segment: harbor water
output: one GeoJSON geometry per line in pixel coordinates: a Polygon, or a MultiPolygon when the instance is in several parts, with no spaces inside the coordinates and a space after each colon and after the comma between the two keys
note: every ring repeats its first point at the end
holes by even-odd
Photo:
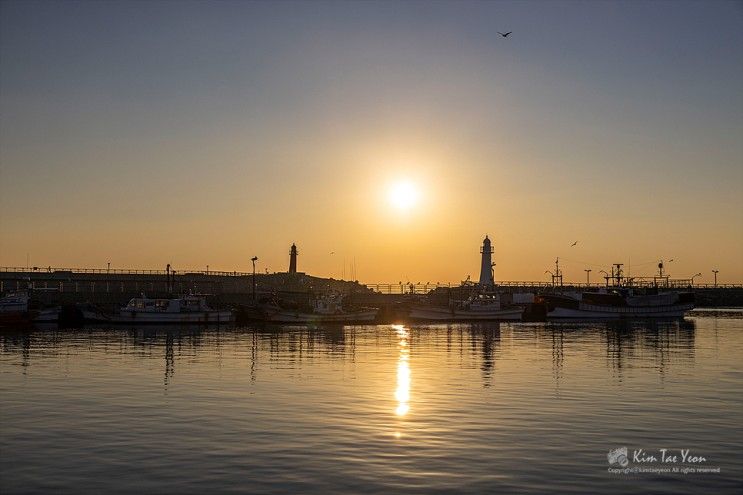
{"type": "Polygon", "coordinates": [[[0,333],[0,493],[39,493],[507,493],[738,493],[743,485],[743,315],[708,312],[679,321],[592,323],[492,323],[447,325],[293,326],[226,328],[182,327],[40,329],[0,333]],[[663,449],[678,461],[654,461],[647,456],[661,458],[663,449]]]}

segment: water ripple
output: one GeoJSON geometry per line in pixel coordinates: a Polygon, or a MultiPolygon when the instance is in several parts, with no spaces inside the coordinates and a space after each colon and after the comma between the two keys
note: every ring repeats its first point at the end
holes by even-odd
{"type": "Polygon", "coordinates": [[[505,491],[512,493],[624,493],[632,490],[690,494],[704,487],[717,493],[734,493],[740,486],[739,453],[742,449],[743,319],[700,316],[683,321],[651,323],[478,324],[399,326],[79,329],[3,333],[0,337],[0,487],[3,493],[55,492],[160,493],[445,493],[505,491]],[[620,446],[650,450],[690,448],[708,457],[722,473],[705,475],[619,475],[607,473],[607,451],[620,446]]]}

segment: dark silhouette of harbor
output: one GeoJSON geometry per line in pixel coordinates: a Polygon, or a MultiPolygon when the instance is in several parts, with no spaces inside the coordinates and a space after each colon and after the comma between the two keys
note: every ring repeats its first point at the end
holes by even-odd
{"type": "MultiPolygon", "coordinates": [[[[167,297],[172,294],[196,293],[209,294],[214,301],[227,305],[245,303],[252,300],[253,285],[252,274],[232,272],[206,272],[186,271],[169,274],[164,270],[148,270],[112,271],[90,269],[64,270],[57,269],[27,270],[20,268],[0,268],[0,293],[30,289],[34,291],[34,296],[46,304],[71,304],[88,302],[118,308],[131,299],[144,293],[151,297],[167,297]]],[[[312,276],[305,273],[284,273],[262,274],[256,273],[256,288],[259,293],[278,293],[301,300],[308,294],[334,291],[348,294],[352,301],[361,304],[391,304],[401,300],[405,294],[441,294],[446,297],[452,290],[458,290],[454,284],[423,284],[410,286],[395,284],[377,284],[367,285],[354,281],[347,281],[312,276]]],[[[698,284],[689,288],[696,293],[698,307],[710,307],[743,305],[743,285],[729,284],[714,286],[707,284],[698,284]]],[[[551,290],[554,286],[550,283],[526,281],[498,282],[498,290],[514,292],[535,292],[551,290]]],[[[566,283],[560,289],[584,289],[588,287],[599,288],[600,284],[566,283]]]]}

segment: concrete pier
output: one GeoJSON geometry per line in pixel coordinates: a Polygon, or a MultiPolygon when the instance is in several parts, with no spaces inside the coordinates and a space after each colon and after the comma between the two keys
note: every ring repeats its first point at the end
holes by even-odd
{"type": "MultiPolygon", "coordinates": [[[[131,298],[138,297],[143,293],[149,297],[167,297],[171,294],[178,295],[191,292],[210,295],[212,300],[226,304],[244,304],[252,300],[252,274],[237,272],[176,272],[171,277],[170,291],[167,272],[154,270],[56,269],[52,268],[34,269],[0,268],[0,294],[18,290],[33,289],[35,297],[48,304],[68,304],[84,302],[115,306],[123,305],[131,298]]],[[[354,302],[370,305],[381,302],[398,301],[405,293],[426,294],[448,294],[453,290],[472,290],[449,284],[377,284],[365,285],[354,282],[315,277],[302,273],[275,273],[271,274],[256,274],[256,285],[258,294],[277,293],[307,294],[334,291],[351,294],[354,302]]],[[[697,307],[743,306],[743,285],[728,284],[723,286],[699,285],[676,289],[693,290],[697,295],[697,307]]],[[[554,290],[551,284],[544,282],[500,281],[495,289],[510,292],[542,292],[554,290]]],[[[564,285],[564,289],[584,290],[589,286],[577,283],[564,285]]]]}

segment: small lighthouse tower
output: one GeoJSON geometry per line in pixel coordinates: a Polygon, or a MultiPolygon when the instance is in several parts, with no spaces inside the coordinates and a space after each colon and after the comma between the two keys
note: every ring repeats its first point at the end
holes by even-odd
{"type": "Polygon", "coordinates": [[[481,269],[479,281],[479,285],[492,286],[494,285],[494,281],[492,269],[493,266],[492,261],[493,247],[491,246],[491,242],[487,235],[486,235],[481,248],[482,259],[481,262],[481,269]]]}
{"type": "Polygon", "coordinates": [[[298,254],[297,249],[295,244],[293,243],[290,250],[290,256],[289,273],[297,273],[297,256],[298,254]]]}

